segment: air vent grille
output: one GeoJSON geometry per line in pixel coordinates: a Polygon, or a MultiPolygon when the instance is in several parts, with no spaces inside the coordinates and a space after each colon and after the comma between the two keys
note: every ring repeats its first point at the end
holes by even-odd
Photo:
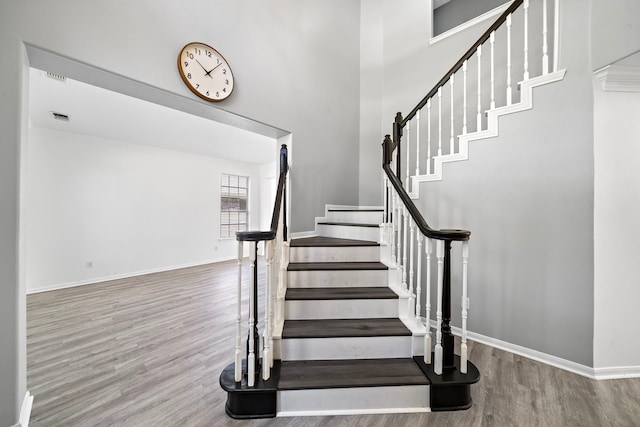
{"type": "Polygon", "coordinates": [[[53,73],[51,72],[46,72],[46,76],[55,80],[61,81],[62,82],[66,82],[66,77],[62,75],[53,73]]]}
{"type": "Polygon", "coordinates": [[[53,118],[57,120],[68,122],[69,122],[70,118],[68,115],[52,111],[51,113],[53,118]]]}

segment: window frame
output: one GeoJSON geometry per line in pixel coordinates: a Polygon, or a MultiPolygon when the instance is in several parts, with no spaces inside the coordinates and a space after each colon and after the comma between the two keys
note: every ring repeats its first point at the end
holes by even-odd
{"type": "Polygon", "coordinates": [[[235,231],[248,231],[250,222],[250,176],[231,173],[222,173],[220,177],[220,194],[219,198],[220,204],[219,233],[220,240],[236,239],[235,231]],[[242,202],[239,202],[234,209],[232,200],[235,195],[238,201],[244,200],[244,209],[242,209],[242,202]],[[234,179],[237,184],[234,186],[234,179]],[[240,184],[244,181],[245,185],[240,184]],[[241,220],[244,215],[244,221],[241,220]]]}

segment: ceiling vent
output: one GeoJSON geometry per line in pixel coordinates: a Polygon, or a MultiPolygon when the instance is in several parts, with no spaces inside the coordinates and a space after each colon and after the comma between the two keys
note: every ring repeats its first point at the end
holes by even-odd
{"type": "Polygon", "coordinates": [[[66,82],[66,77],[62,75],[53,73],[51,72],[46,72],[46,76],[52,79],[63,82],[66,82]]]}
{"type": "Polygon", "coordinates": [[[58,120],[62,121],[69,122],[70,118],[68,115],[52,111],[51,113],[53,118],[56,120],[58,120]]]}

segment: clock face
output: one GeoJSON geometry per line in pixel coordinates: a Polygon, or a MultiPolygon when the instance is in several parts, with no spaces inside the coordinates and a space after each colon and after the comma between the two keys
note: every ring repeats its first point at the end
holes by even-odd
{"type": "Polygon", "coordinates": [[[201,98],[210,101],[221,101],[227,98],[233,90],[234,86],[234,79],[229,65],[222,55],[213,48],[203,43],[193,42],[184,46],[178,57],[178,68],[182,79],[189,89],[201,98]]]}

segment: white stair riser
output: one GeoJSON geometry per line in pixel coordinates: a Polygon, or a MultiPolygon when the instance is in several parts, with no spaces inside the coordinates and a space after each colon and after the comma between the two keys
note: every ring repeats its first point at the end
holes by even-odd
{"type": "Polygon", "coordinates": [[[335,287],[368,287],[387,286],[388,280],[388,270],[333,270],[327,271],[313,270],[311,271],[289,271],[287,278],[287,287],[292,288],[335,287]]]}
{"type": "Polygon", "coordinates": [[[277,392],[277,416],[341,415],[352,414],[410,413],[415,412],[429,412],[430,392],[428,385],[366,387],[300,390],[282,390],[277,392]]]}
{"type": "Polygon", "coordinates": [[[319,236],[338,238],[358,240],[371,241],[378,242],[380,235],[380,231],[378,227],[345,226],[339,225],[317,224],[317,232],[319,236]]]}
{"type": "Polygon", "coordinates": [[[412,357],[412,336],[397,336],[377,337],[355,337],[333,338],[283,338],[281,342],[282,360],[325,360],[348,359],[393,358],[412,357]]]}
{"type": "Polygon", "coordinates": [[[374,318],[390,318],[399,316],[399,305],[397,299],[363,299],[359,300],[353,299],[351,300],[288,300],[285,304],[285,319],[290,320],[323,319],[374,318]]]}
{"type": "Polygon", "coordinates": [[[376,262],[380,261],[380,246],[363,246],[361,247],[291,247],[289,261],[294,263],[299,262],[376,262]]]}
{"type": "Polygon", "coordinates": [[[327,222],[333,222],[354,223],[361,224],[379,224],[383,222],[383,212],[359,211],[335,211],[327,211],[327,222]]]}

